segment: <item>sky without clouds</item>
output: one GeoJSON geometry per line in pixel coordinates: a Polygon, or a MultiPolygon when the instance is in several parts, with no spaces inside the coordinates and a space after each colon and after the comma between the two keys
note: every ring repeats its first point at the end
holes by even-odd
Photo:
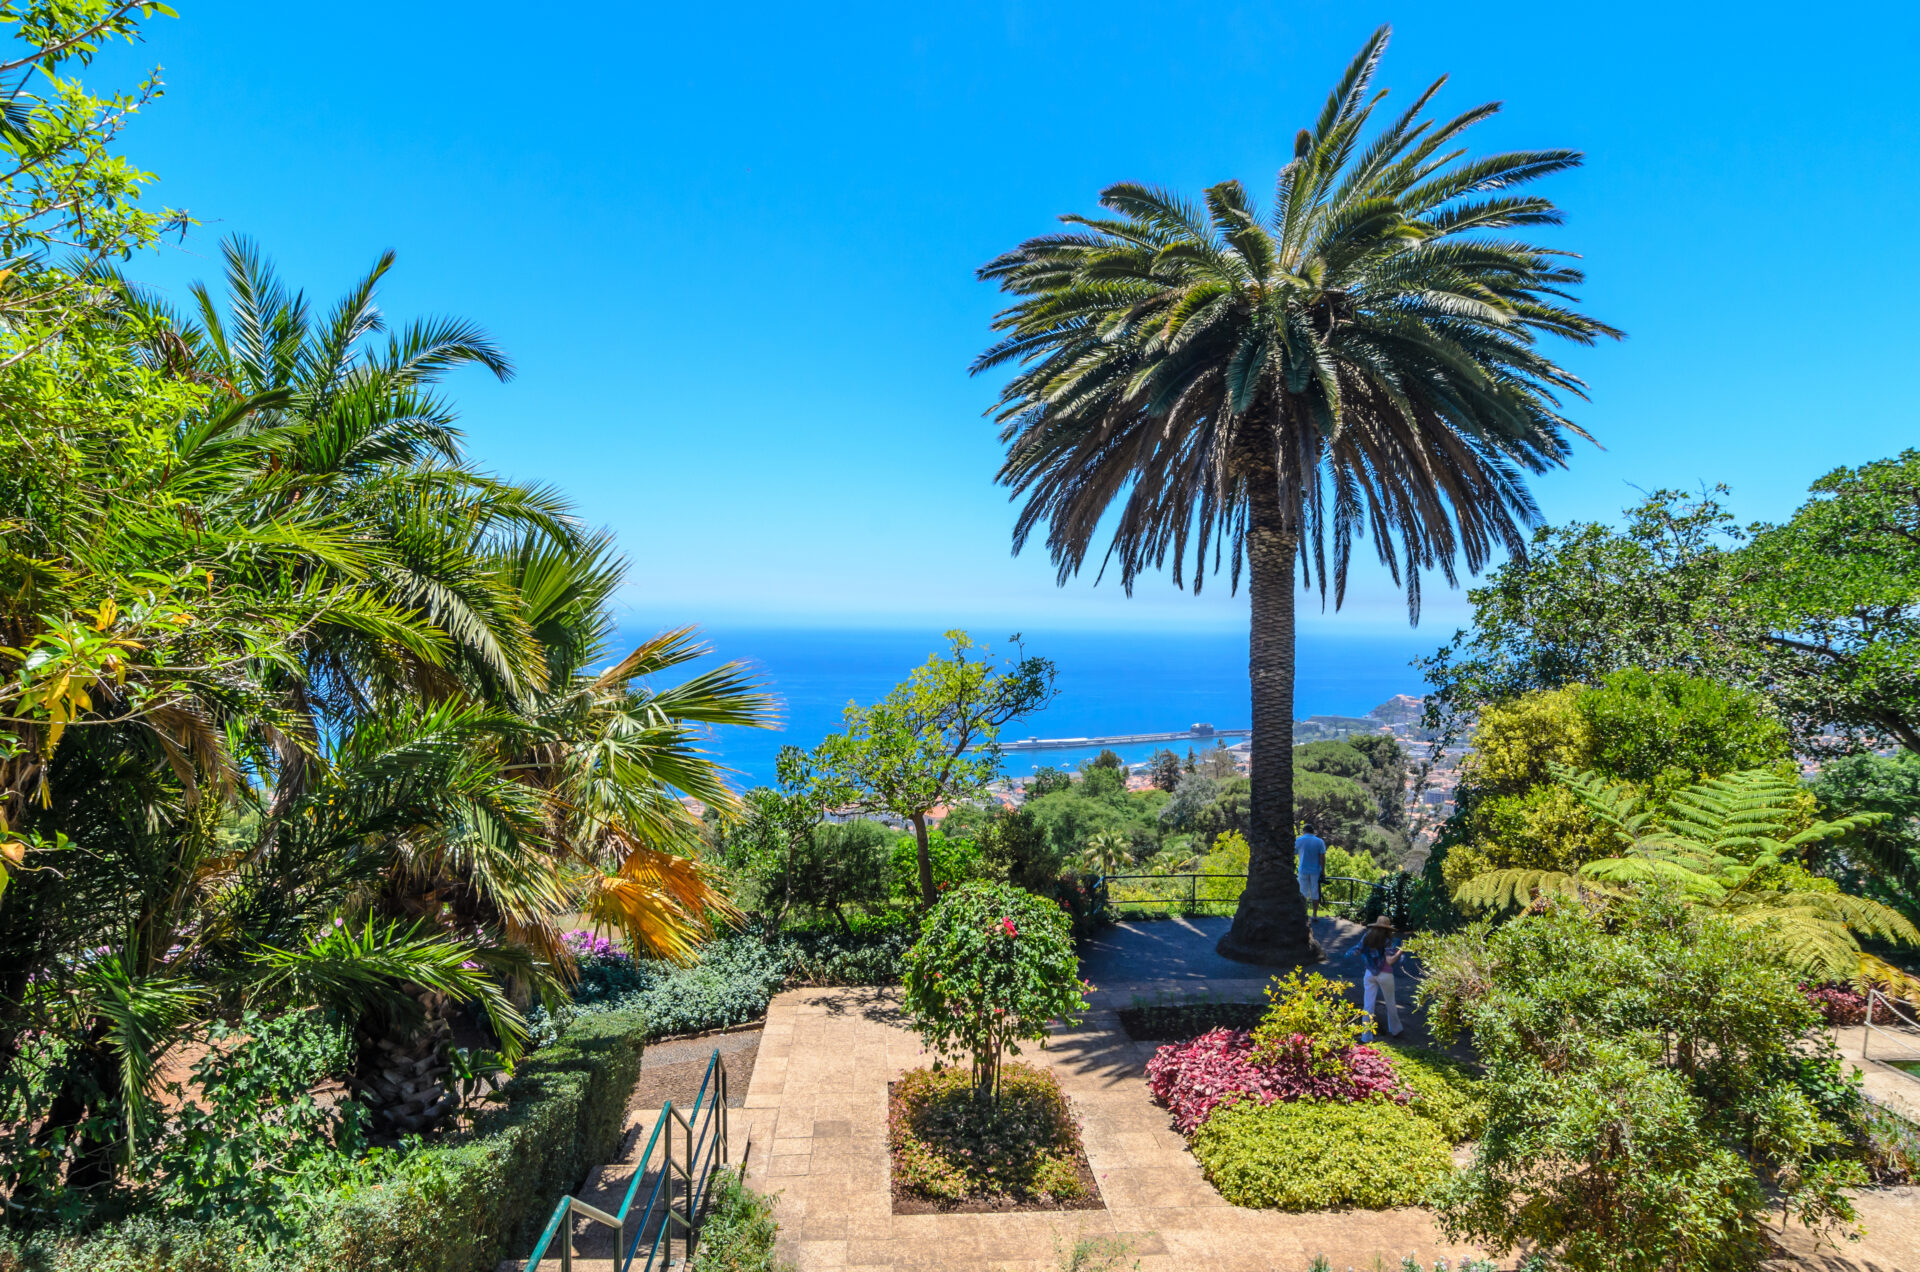
{"type": "MultiPolygon", "coordinates": [[[[1444,107],[1505,100],[1478,146],[1583,148],[1588,167],[1544,186],[1570,217],[1553,241],[1585,255],[1590,310],[1630,333],[1626,344],[1566,353],[1594,394],[1573,413],[1606,447],[1578,447],[1573,469],[1536,485],[1548,518],[1611,517],[1641,489],[1727,481],[1743,517],[1781,517],[1822,471],[1894,453],[1917,439],[1908,387],[1920,326],[1910,219],[1920,195],[1912,73],[1919,27],[1909,6],[1425,5],[1278,4],[723,5],[265,4],[179,0],[180,20],[154,19],[146,47],[102,61],[96,80],[160,62],[170,89],[129,134],[132,157],[164,178],[156,197],[203,220],[186,245],[133,267],[179,302],[190,279],[215,276],[220,235],[249,233],[323,303],[388,246],[400,253],[385,299],[394,316],[452,312],[488,326],[520,366],[510,386],[465,373],[455,382],[473,451],[488,468],[563,486],[631,555],[636,621],[1003,622],[1045,626],[1239,625],[1245,611],[1220,580],[1197,602],[1152,579],[1128,602],[1113,583],[1056,588],[1043,552],[1009,558],[1010,507],[991,479],[1000,452],[983,412],[995,387],[966,375],[999,299],[972,270],[1123,178],[1190,192],[1231,176],[1263,193],[1346,60],[1378,21],[1398,23],[1381,78],[1401,101],[1445,71],[1444,107]]],[[[1360,556],[1346,623],[1404,625],[1403,605],[1382,571],[1360,556]]],[[[1428,624],[1457,624],[1462,602],[1430,586],[1428,624]]]]}

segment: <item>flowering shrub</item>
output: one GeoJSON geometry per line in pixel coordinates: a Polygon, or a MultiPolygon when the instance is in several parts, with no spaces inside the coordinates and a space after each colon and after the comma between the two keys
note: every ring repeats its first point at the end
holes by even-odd
{"type": "Polygon", "coordinates": [[[960,1069],[911,1070],[895,1085],[890,1096],[888,1129],[895,1179],[903,1189],[933,1200],[956,1201],[981,1198],[1026,1201],[1069,1201],[1089,1194],[1079,1170],[1077,1133],[1067,1101],[1049,1072],[1013,1062],[1002,1069],[998,1103],[988,1104],[975,1099],[969,1075],[960,1069]]]}
{"type": "Polygon", "coordinates": [[[1800,985],[1801,992],[1820,1014],[1826,1024],[1838,1026],[1860,1025],[1866,1021],[1867,998],[1842,982],[1831,982],[1814,986],[1800,985]]]}
{"type": "Polygon", "coordinates": [[[1018,1055],[1018,1041],[1043,1039],[1049,1022],[1086,1008],[1067,915],[1054,903],[1007,884],[974,882],[947,893],[926,920],[919,939],[905,957],[905,1004],[927,1048],[944,1057],[971,1056],[975,1093],[990,1101],[998,1090],[997,1075],[1003,1050],[1018,1055]]]}
{"type": "Polygon", "coordinates": [[[1161,1047],[1147,1065],[1148,1083],[1153,1095],[1174,1114],[1176,1128],[1190,1136],[1222,1105],[1248,1100],[1258,1104],[1308,1099],[1351,1103],[1377,1096],[1404,1104],[1412,1094],[1396,1074],[1390,1061],[1371,1046],[1355,1045],[1332,1066],[1313,1060],[1305,1049],[1290,1049],[1263,1063],[1251,1033],[1218,1028],[1187,1042],[1161,1047]]]}

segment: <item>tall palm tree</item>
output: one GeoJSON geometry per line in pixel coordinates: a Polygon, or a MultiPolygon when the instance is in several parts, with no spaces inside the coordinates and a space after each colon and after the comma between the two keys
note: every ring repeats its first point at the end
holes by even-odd
{"type": "Polygon", "coordinates": [[[1108,516],[1116,513],[1100,569],[1117,560],[1123,587],[1170,560],[1179,586],[1190,556],[1196,593],[1208,564],[1249,578],[1253,733],[1250,881],[1220,952],[1245,962],[1284,963],[1317,956],[1293,870],[1291,764],[1297,571],[1341,602],[1354,538],[1368,533],[1418,619],[1422,570],[1438,570],[1452,585],[1459,558],[1477,572],[1498,548],[1523,552],[1523,526],[1538,519],[1523,474],[1564,464],[1576,425],[1561,414],[1561,396],[1582,394],[1583,383],[1536,348],[1546,333],[1584,343],[1618,332],[1576,311],[1566,290],[1583,279],[1563,254],[1497,233],[1560,221],[1552,202],[1514,188],[1580,163],[1575,151],[1529,151],[1472,159],[1455,143],[1498,105],[1483,105],[1440,123],[1422,115],[1444,80],[1365,138],[1383,94],[1370,89],[1390,32],[1382,26],[1349,65],[1312,128],[1299,132],[1266,220],[1237,181],[1207,188],[1203,209],[1162,190],[1126,182],[1102,191],[1107,217],[1064,216],[1070,230],[1029,240],[979,271],[1018,299],[993,324],[1004,336],[974,363],[975,373],[1019,363],[996,407],[1008,453],[998,478],[1024,500],[1013,536],[1017,552],[1041,524],[1062,584],[1083,567],[1108,516]]]}

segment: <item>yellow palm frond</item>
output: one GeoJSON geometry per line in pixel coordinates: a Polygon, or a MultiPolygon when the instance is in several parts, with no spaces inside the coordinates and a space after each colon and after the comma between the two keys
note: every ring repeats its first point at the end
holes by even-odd
{"type": "Polygon", "coordinates": [[[713,933],[715,920],[733,923],[745,917],[715,884],[705,867],[695,860],[653,848],[623,837],[625,856],[616,872],[594,876],[586,913],[596,926],[619,929],[633,949],[681,963],[690,962],[700,941],[713,933]]]}

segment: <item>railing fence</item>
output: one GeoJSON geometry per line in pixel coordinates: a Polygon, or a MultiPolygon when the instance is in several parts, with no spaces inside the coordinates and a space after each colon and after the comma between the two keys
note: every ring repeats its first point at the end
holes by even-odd
{"type": "MultiPolygon", "coordinates": [[[[1206,904],[1232,905],[1238,901],[1239,889],[1231,897],[1202,895],[1200,880],[1240,880],[1244,890],[1245,872],[1176,872],[1165,874],[1130,873],[1100,876],[1095,885],[1101,912],[1110,915],[1116,908],[1136,906],[1179,905],[1183,914],[1198,915],[1206,904]],[[1122,885],[1116,896],[1114,884],[1122,885]]],[[[1341,876],[1328,876],[1323,878],[1320,905],[1324,911],[1355,918],[1364,910],[1375,886],[1374,882],[1341,876]]]]}
{"type": "Polygon", "coordinates": [[[714,1169],[726,1161],[729,1149],[726,1068],[716,1047],[689,1113],[685,1116],[668,1100],[663,1105],[618,1212],[610,1213],[570,1195],[559,1200],[530,1257],[522,1265],[526,1272],[536,1272],[556,1238],[560,1241],[559,1262],[562,1272],[571,1272],[573,1262],[571,1220],[575,1214],[615,1230],[617,1236],[616,1272],[632,1272],[641,1242],[652,1236],[639,1267],[644,1272],[672,1265],[673,1227],[678,1227],[685,1257],[691,1258],[714,1169]],[[655,1158],[656,1147],[663,1150],[661,1164],[629,1239],[626,1229],[641,1187],[655,1158]]]}

